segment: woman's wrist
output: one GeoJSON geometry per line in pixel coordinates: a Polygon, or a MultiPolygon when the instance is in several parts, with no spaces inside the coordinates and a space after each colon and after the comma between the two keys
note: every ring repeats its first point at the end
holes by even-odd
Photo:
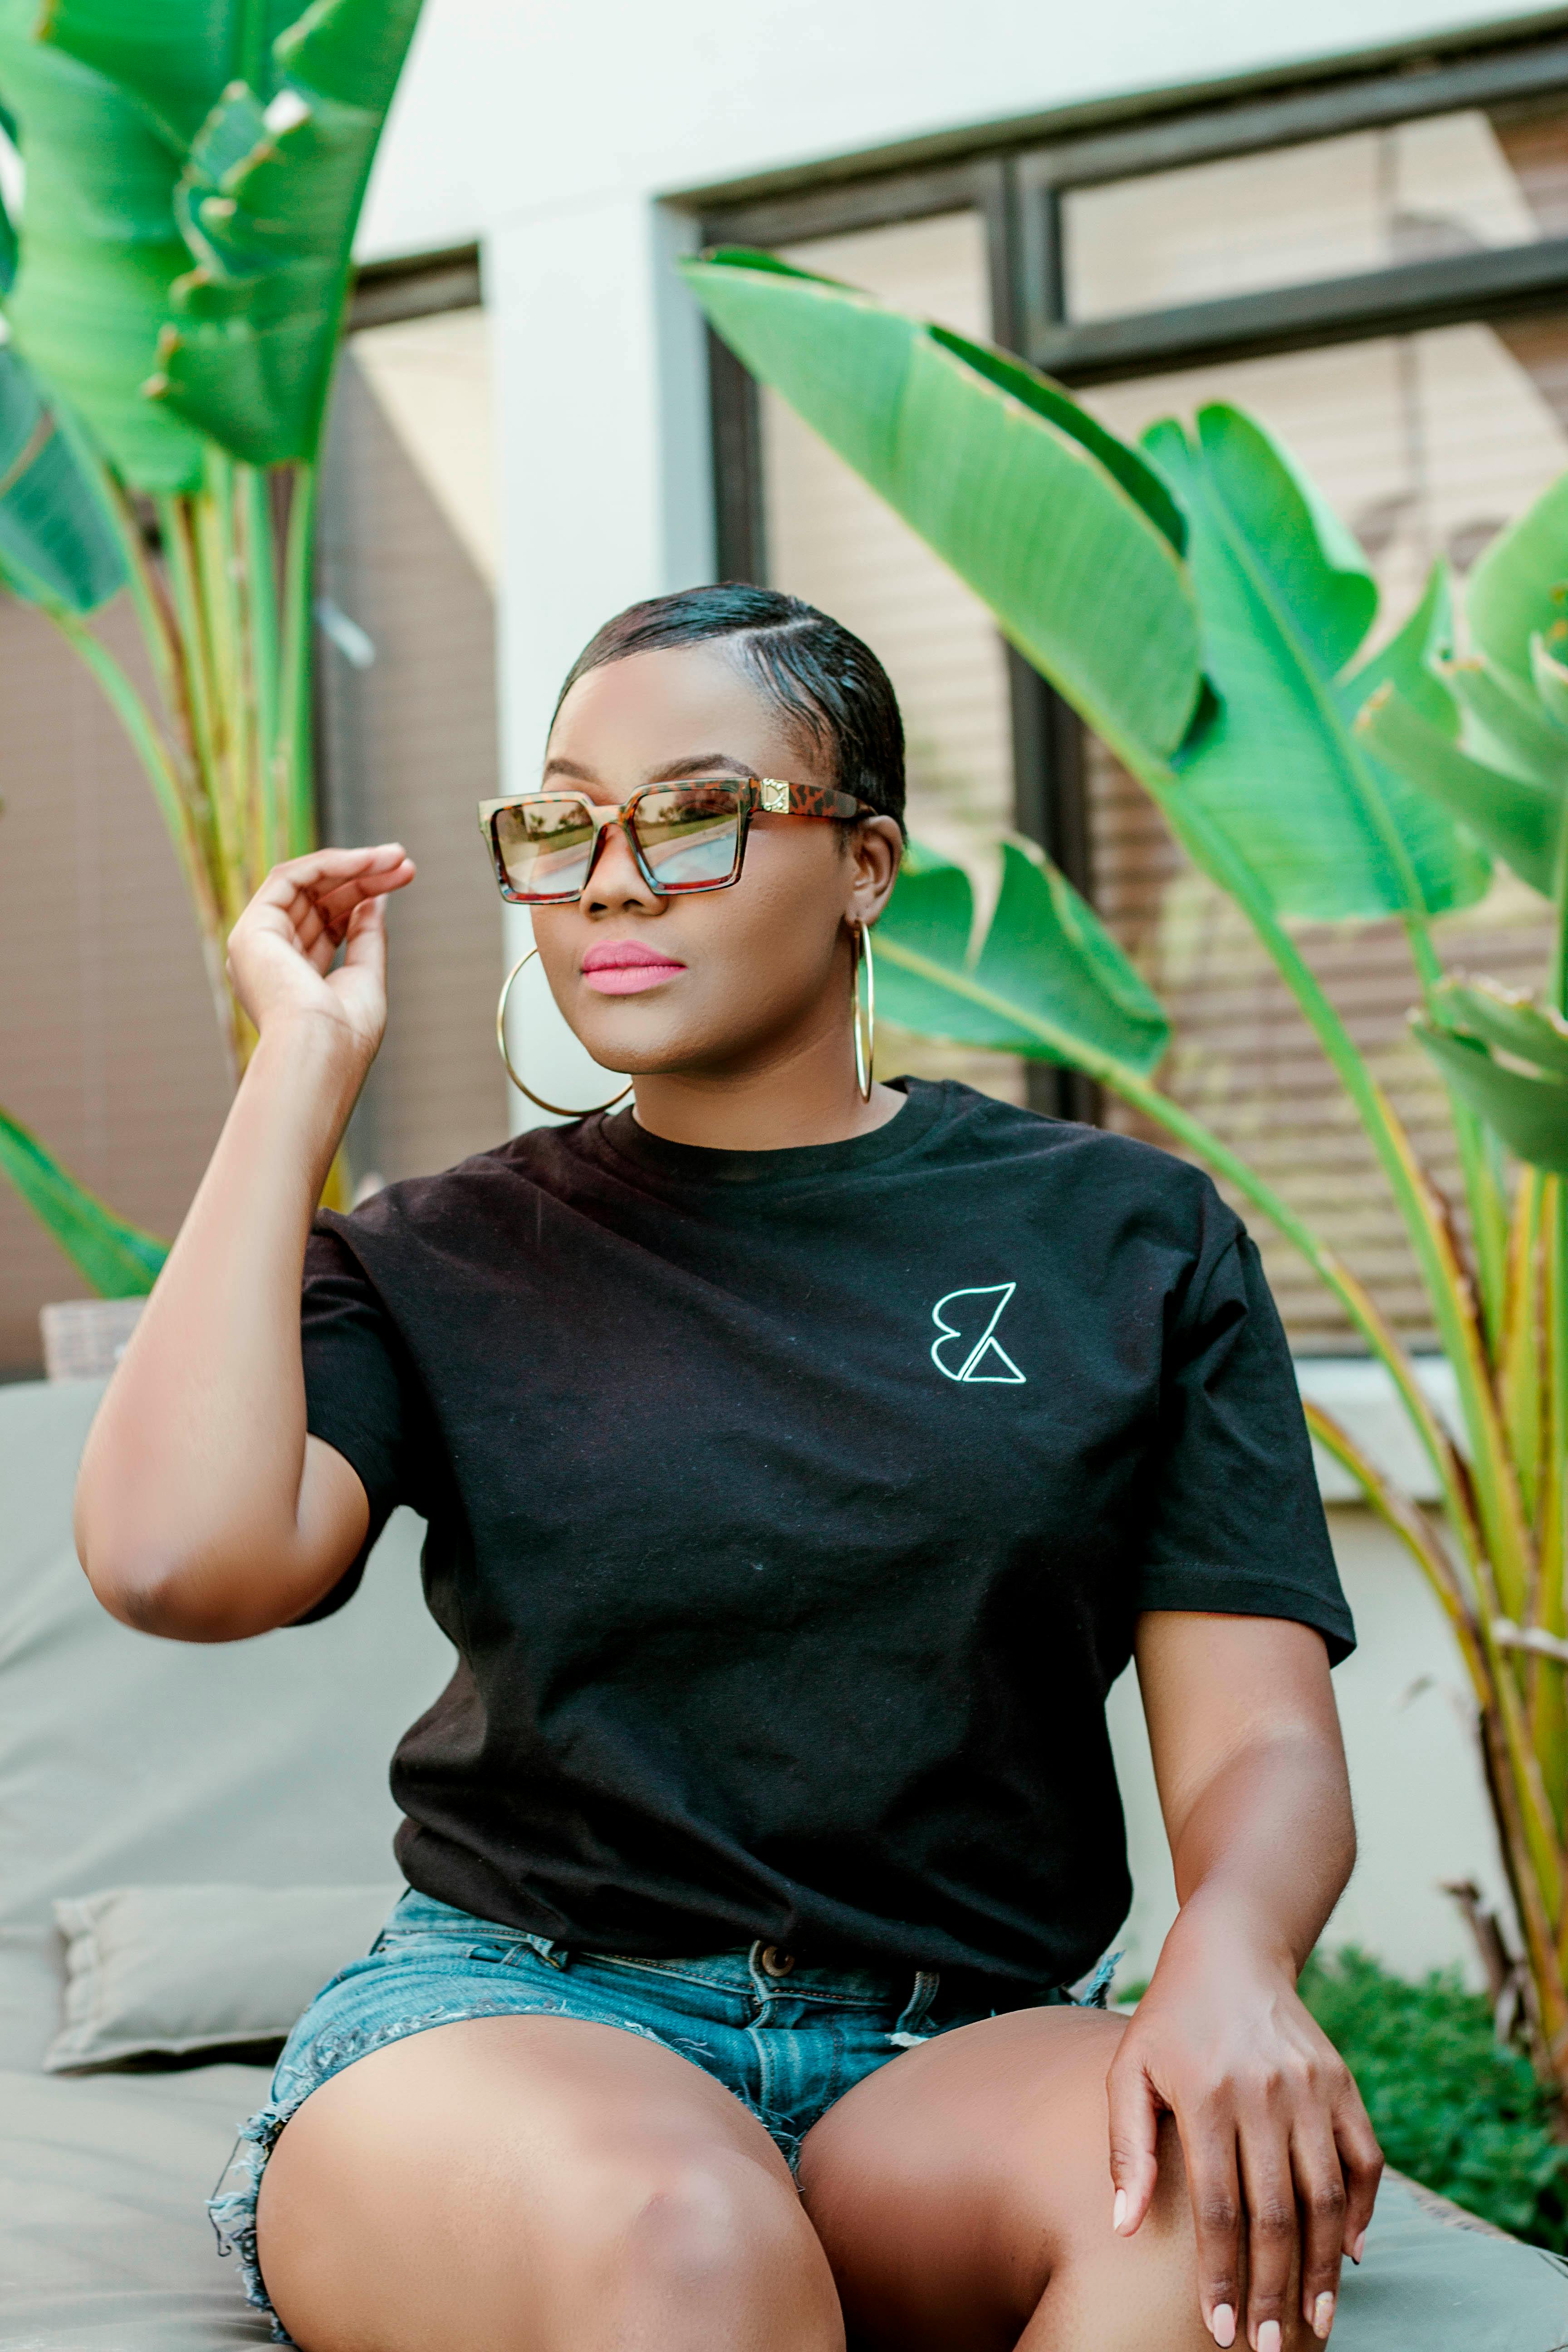
{"type": "Polygon", "coordinates": [[[1220,1966],[1228,1976],[1242,1973],[1259,1979],[1279,1979],[1293,1989],[1302,1963],[1286,1927],[1270,1906],[1239,1889],[1210,1884],[1196,1888],[1182,1906],[1163,1947],[1160,1966],[1173,1962],[1220,1966]]]}

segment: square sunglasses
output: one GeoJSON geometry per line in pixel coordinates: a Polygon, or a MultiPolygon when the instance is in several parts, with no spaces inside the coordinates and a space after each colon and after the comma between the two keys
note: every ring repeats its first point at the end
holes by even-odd
{"type": "Polygon", "coordinates": [[[583,792],[542,793],[480,802],[478,814],[501,896],[510,903],[535,905],[574,900],[587,885],[608,832],[618,824],[624,830],[644,882],[658,896],[725,888],[740,879],[751,819],[755,813],[794,814],[846,822],[876,814],[869,804],[841,792],[771,778],[679,781],[643,788],[617,805],[596,808],[583,792]]]}

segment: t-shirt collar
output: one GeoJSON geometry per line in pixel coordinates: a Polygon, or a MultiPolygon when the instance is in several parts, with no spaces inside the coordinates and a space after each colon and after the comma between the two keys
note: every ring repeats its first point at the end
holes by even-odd
{"type": "Polygon", "coordinates": [[[941,1122],[948,1107],[944,1084],[902,1076],[887,1082],[908,1097],[902,1108],[879,1128],[862,1135],[826,1144],[761,1150],[733,1150],[674,1142],[653,1134],[637,1124],[631,1108],[602,1115],[585,1130],[607,1153],[632,1161],[647,1172],[684,1185],[776,1185],[851,1174],[906,1151],[921,1141],[941,1122]]]}

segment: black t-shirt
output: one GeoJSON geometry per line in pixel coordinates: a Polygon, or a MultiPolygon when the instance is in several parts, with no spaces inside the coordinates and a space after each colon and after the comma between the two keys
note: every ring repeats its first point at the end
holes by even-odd
{"type": "MultiPolygon", "coordinates": [[[[353,1465],[371,1500],[373,1537],[398,1502],[426,1515],[425,1590],[461,1662],[447,1689],[400,1743],[393,1768],[400,1864],[414,1887],[473,1912],[580,1948],[672,1958],[765,1938],[808,1957],[976,1970],[1016,1987],[1069,1982],[1094,1961],[1124,1916],[1131,1891],[1104,1705],[1143,1609],[1289,1617],[1318,1628],[1336,1659],[1354,1640],[1331,1552],[1289,1351],[1251,1241],[1202,1172],[1141,1142],[1019,1110],[955,1084],[907,1080],[905,1106],[876,1133],[826,1147],[740,1153],[675,1145],[645,1133],[628,1112],[526,1133],[439,1176],[394,1184],[348,1217],[323,1213],[309,1244],[302,1322],[310,1429],[353,1465]]],[[[312,1616],[348,1599],[358,1565],[312,1616]]]]}

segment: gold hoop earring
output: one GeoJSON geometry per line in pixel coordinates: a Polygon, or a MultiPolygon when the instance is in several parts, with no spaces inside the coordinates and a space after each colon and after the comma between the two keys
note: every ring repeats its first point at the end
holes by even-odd
{"type": "Polygon", "coordinates": [[[875,988],[874,965],[869,932],[864,922],[857,923],[852,933],[852,961],[851,978],[852,1014],[857,1084],[861,1099],[869,1102],[873,1081],[875,1037],[875,988]],[[866,972],[866,1003],[862,1008],[859,974],[862,962],[866,972]]]}
{"type": "Polygon", "coordinates": [[[630,1079],[620,1091],[605,1103],[579,1110],[552,1104],[537,1095],[519,1075],[511,1062],[506,1043],[505,1024],[508,1003],[513,983],[539,950],[534,946],[514,963],[504,981],[499,1000],[496,1024],[498,1046],[508,1075],[512,1083],[532,1103],[553,1115],[573,1118],[583,1118],[610,1109],[632,1091],[633,1083],[630,1079]]]}

